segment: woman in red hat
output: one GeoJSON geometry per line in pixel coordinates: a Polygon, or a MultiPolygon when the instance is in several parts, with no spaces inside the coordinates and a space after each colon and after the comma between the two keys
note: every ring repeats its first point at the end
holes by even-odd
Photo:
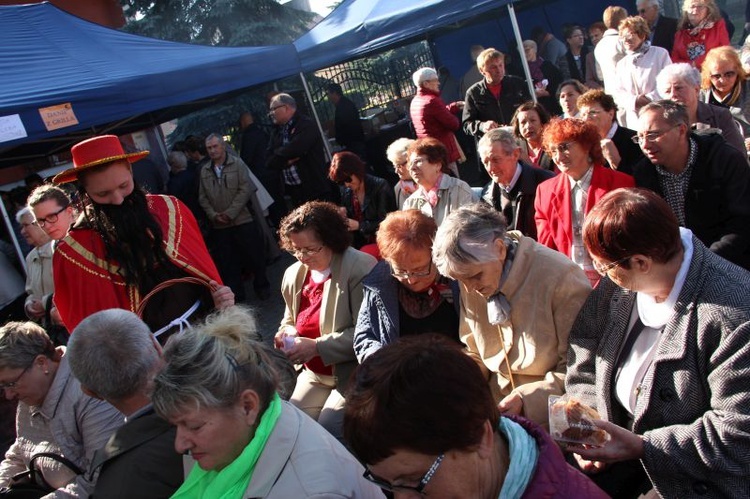
{"type": "Polygon", "coordinates": [[[200,288],[192,285],[180,284],[156,295],[152,304],[143,314],[144,321],[157,333],[168,330],[170,323],[182,324],[200,306],[196,303],[202,299],[204,308],[223,308],[234,304],[234,296],[229,288],[221,285],[220,277],[205,245],[194,217],[187,207],[171,196],[148,195],[134,183],[131,164],[145,157],[149,151],[125,153],[117,137],[112,134],[89,139],[72,146],[73,167],[57,175],[53,181],[58,184],[78,181],[81,215],[58,246],[53,259],[53,269],[56,293],[54,299],[62,320],[70,332],[84,318],[97,311],[110,308],[122,308],[136,312],[143,298],[159,284],[175,278],[197,277],[212,287],[211,297],[203,296],[200,288]]]}

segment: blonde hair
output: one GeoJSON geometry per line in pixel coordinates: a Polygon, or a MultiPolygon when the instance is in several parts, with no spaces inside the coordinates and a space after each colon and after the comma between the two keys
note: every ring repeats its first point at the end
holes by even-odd
{"type": "MultiPolygon", "coordinates": [[[[708,10],[707,19],[715,22],[722,19],[720,11],[714,0],[701,0],[708,10]]],[[[688,11],[690,4],[695,0],[684,0],[682,7],[682,13],[678,23],[677,29],[681,30],[691,26],[688,16],[688,11]]]]}
{"type": "Polygon", "coordinates": [[[650,30],[648,24],[645,19],[640,16],[630,16],[621,21],[618,28],[618,34],[621,36],[624,30],[628,30],[636,35],[647,39],[650,34],[650,30]]]}
{"type": "Polygon", "coordinates": [[[498,59],[504,61],[505,55],[501,52],[493,48],[489,48],[482,51],[477,58],[476,63],[478,67],[481,71],[489,60],[498,59]]]}
{"type": "Polygon", "coordinates": [[[702,65],[701,72],[701,88],[708,91],[712,90],[713,86],[711,79],[711,71],[710,67],[717,63],[724,62],[732,63],[734,66],[734,70],[737,74],[737,79],[731,92],[731,96],[727,104],[733,105],[740,99],[743,85],[748,76],[743,67],[736,50],[730,46],[722,46],[711,49],[707,54],[702,65]]]}

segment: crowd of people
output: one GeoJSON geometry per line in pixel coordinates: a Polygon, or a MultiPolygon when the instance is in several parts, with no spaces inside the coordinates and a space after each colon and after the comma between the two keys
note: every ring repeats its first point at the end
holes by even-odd
{"type": "Polygon", "coordinates": [[[747,75],[714,0],[685,0],[681,20],[663,17],[657,0],[638,0],[636,17],[612,5],[592,27],[565,26],[563,42],[539,27],[522,46],[531,72],[534,99],[524,78],[506,73],[506,55],[494,48],[471,47],[477,66],[462,79],[463,99],[444,102],[439,71],[423,67],[414,73],[415,96],[409,107],[416,137],[396,139],[385,152],[398,178],[395,185],[371,173],[361,133],[346,125],[358,111],[339,84],[328,85],[328,97],[336,107],[336,138],[344,148],[327,164],[318,128],[288,93],[270,95],[267,112],[275,127],[270,138],[245,112],[239,154],[217,133],[188,138],[169,155],[170,175],[162,191],[146,188],[141,167],[148,151],[127,152],[115,135],[96,136],[72,146],[73,166],[33,190],[14,216],[29,250],[27,280],[8,278],[1,289],[10,289],[0,330],[0,386],[8,400],[16,401],[15,438],[0,465],[0,497],[227,497],[428,497],[531,498],[746,497],[750,492],[750,392],[742,377],[750,368],[750,169],[745,143],[747,75]],[[596,413],[582,429],[607,434],[596,446],[562,439],[551,427],[550,403],[562,395],[596,413]],[[261,332],[244,288],[251,285],[259,303],[283,299],[284,311],[276,332],[261,332]],[[468,134],[490,182],[474,188],[461,179],[466,147],[456,139],[458,130],[468,134]],[[284,272],[280,289],[272,289],[265,267],[281,249],[296,259],[284,272]]]}

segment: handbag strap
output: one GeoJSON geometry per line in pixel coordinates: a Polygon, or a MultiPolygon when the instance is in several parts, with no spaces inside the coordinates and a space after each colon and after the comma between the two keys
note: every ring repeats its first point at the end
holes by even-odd
{"type": "Polygon", "coordinates": [[[41,458],[47,458],[62,464],[71,470],[77,475],[81,475],[83,472],[75,463],[61,455],[55,453],[43,452],[32,455],[28,467],[32,480],[54,491],[54,489],[44,478],[42,473],[36,466],[36,461],[41,458]]]}
{"type": "Polygon", "coordinates": [[[153,288],[141,301],[135,313],[141,318],[146,307],[151,298],[159,292],[174,285],[183,283],[196,284],[204,286],[213,292],[218,288],[209,284],[206,280],[194,277],[182,277],[180,278],[170,279],[162,282],[153,288]]]}

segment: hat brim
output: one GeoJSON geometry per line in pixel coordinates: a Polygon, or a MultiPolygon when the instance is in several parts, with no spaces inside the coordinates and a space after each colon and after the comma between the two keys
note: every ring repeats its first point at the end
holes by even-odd
{"type": "Polygon", "coordinates": [[[52,180],[57,185],[68,183],[78,180],[78,175],[83,171],[116,161],[124,159],[128,160],[131,164],[145,158],[149,153],[149,151],[140,151],[135,153],[131,153],[103,158],[96,161],[75,167],[70,168],[56,175],[52,180]]]}

